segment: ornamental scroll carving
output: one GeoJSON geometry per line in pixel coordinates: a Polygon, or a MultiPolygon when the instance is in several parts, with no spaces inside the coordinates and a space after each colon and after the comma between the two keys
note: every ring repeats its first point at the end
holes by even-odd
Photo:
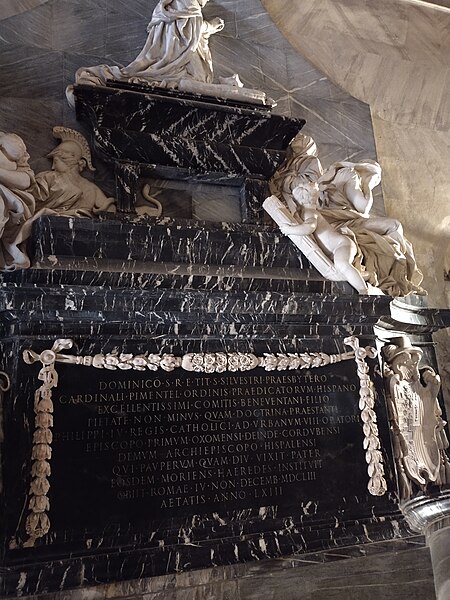
{"type": "Polygon", "coordinates": [[[74,346],[73,340],[65,339],[56,340],[51,349],[38,354],[29,348],[22,353],[26,364],[43,363],[38,378],[44,383],[36,390],[34,407],[35,413],[35,427],[32,452],[32,478],[29,491],[28,514],[25,527],[29,537],[23,546],[33,546],[38,538],[44,537],[50,530],[50,503],[47,495],[50,487],[53,415],[52,390],[58,385],[58,375],[56,371],[56,363],[70,364],[110,370],[164,371],[169,372],[179,369],[191,372],[216,373],[231,372],[245,372],[259,367],[269,371],[297,370],[319,368],[340,362],[354,359],[357,364],[360,383],[360,406],[365,438],[364,447],[368,464],[369,481],[368,490],[372,495],[383,495],[386,490],[374,405],[373,385],[368,374],[368,368],[365,357],[375,358],[377,351],[373,348],[360,348],[356,337],[346,338],[345,343],[352,347],[353,351],[330,355],[322,352],[307,353],[265,354],[261,357],[251,353],[230,352],[208,353],[189,353],[182,356],[148,353],[136,355],[118,352],[100,353],[93,356],[80,356],[64,354],[60,351],[70,349],[74,346]]]}
{"type": "Polygon", "coordinates": [[[424,351],[412,345],[408,337],[400,337],[394,339],[382,349],[384,360],[384,375],[388,389],[388,406],[400,494],[400,499],[405,500],[411,497],[417,488],[424,491],[430,485],[440,486],[450,483],[450,462],[446,453],[449,443],[444,429],[446,424],[442,417],[442,413],[437,398],[440,387],[440,378],[430,366],[418,367],[424,351]]]}

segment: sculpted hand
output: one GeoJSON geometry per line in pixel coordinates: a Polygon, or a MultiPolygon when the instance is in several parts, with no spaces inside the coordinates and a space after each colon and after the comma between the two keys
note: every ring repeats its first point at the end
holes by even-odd
{"type": "Polygon", "coordinates": [[[224,20],[218,17],[216,17],[210,21],[210,24],[215,31],[216,32],[221,31],[224,27],[224,20]]]}

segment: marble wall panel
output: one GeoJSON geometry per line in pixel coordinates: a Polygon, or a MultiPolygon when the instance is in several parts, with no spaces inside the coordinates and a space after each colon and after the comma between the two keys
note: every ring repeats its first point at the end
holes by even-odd
{"type": "Polygon", "coordinates": [[[69,0],[59,0],[52,5],[53,10],[52,19],[53,28],[52,47],[56,50],[69,50],[73,54],[95,54],[104,55],[105,51],[106,25],[106,0],[79,0],[75,1],[69,0]]]}
{"type": "Polygon", "coordinates": [[[104,57],[100,60],[100,64],[105,63],[110,64],[127,65],[138,55],[145,43],[147,35],[146,28],[151,16],[154,7],[158,2],[153,0],[148,3],[147,10],[129,11],[127,6],[123,3],[110,3],[107,10],[106,17],[106,44],[104,57]],[[126,35],[124,35],[124,23],[126,23],[126,35]]]}
{"type": "Polygon", "coordinates": [[[12,15],[1,22],[0,29],[0,41],[13,44],[21,44],[27,46],[50,49],[52,46],[52,5],[48,2],[20,13],[16,16],[12,15]]]}
{"type": "Polygon", "coordinates": [[[299,96],[305,99],[333,99],[337,100],[350,98],[346,93],[329,79],[315,68],[303,57],[291,47],[287,51],[287,62],[288,74],[290,85],[290,92],[299,96]]]}
{"type": "Polygon", "coordinates": [[[375,144],[370,124],[364,124],[364,113],[370,119],[370,112],[367,107],[363,106],[363,113],[359,115],[355,107],[359,108],[357,100],[346,105],[341,102],[325,99],[305,100],[300,97],[291,95],[291,105],[292,115],[297,117],[303,114],[307,122],[305,126],[304,131],[313,137],[318,144],[331,143],[342,147],[344,151],[341,155],[341,160],[348,156],[349,148],[361,149],[366,151],[366,158],[373,158],[375,154],[375,144]]]}
{"type": "MultiPolygon", "coordinates": [[[[277,28],[273,27],[272,21],[259,0],[247,0],[243,2],[235,0],[235,7],[237,26],[237,37],[258,44],[267,48],[279,48],[286,49],[289,45],[284,37],[277,28]]],[[[266,53],[271,53],[268,49],[266,53]]]]}
{"type": "MultiPolygon", "coordinates": [[[[47,97],[60,101],[63,90],[62,82],[63,64],[62,54],[53,52],[45,48],[39,48],[18,44],[0,42],[0,70],[1,76],[0,97],[27,98],[47,97]]],[[[9,127],[15,127],[12,122],[9,127]]]]}
{"type": "Polygon", "coordinates": [[[0,21],[30,10],[48,2],[48,0],[2,0],[0,8],[0,21]]]}
{"type": "Polygon", "coordinates": [[[143,23],[145,23],[144,30],[149,20],[153,10],[159,0],[106,0],[107,15],[112,10],[116,9],[119,10],[124,10],[125,12],[132,13],[143,18],[143,23]]]}

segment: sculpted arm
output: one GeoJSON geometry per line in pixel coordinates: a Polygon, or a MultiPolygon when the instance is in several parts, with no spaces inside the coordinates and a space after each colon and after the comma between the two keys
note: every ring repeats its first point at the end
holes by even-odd
{"type": "Polygon", "coordinates": [[[17,170],[13,171],[0,167],[0,183],[9,188],[13,188],[22,190],[26,190],[31,184],[31,180],[29,174],[23,171],[19,171],[17,170]]]}
{"type": "Polygon", "coordinates": [[[344,192],[349,201],[357,211],[364,216],[368,216],[372,207],[373,199],[371,192],[366,195],[362,192],[360,180],[356,173],[345,183],[344,192]]]}
{"type": "MultiPolygon", "coordinates": [[[[303,217],[302,222],[297,223],[293,224],[284,223],[279,225],[281,232],[285,235],[308,235],[312,234],[316,230],[318,222],[318,215],[313,211],[305,211],[303,217]]],[[[297,211],[296,219],[300,220],[300,217],[297,211]]]]}

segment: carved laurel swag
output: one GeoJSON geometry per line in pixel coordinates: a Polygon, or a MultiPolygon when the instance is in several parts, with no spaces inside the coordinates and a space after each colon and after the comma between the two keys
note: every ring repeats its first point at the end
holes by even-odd
{"type": "Polygon", "coordinates": [[[371,347],[363,348],[359,347],[359,340],[354,335],[344,340],[345,344],[353,348],[355,361],[357,365],[357,371],[360,382],[360,397],[359,406],[361,413],[361,419],[363,423],[363,430],[364,436],[363,447],[366,452],[366,460],[368,467],[369,482],[368,487],[370,494],[377,496],[384,495],[387,491],[387,484],[384,475],[384,468],[376,414],[374,409],[375,401],[374,387],[369,375],[369,368],[365,360],[367,358],[375,358],[377,354],[376,349],[371,347]]]}
{"type": "Polygon", "coordinates": [[[133,369],[141,371],[148,370],[155,371],[159,369],[169,372],[179,368],[187,371],[213,373],[247,371],[260,367],[268,371],[292,370],[317,368],[354,358],[352,352],[330,355],[324,353],[276,354],[265,353],[262,358],[250,353],[189,353],[179,357],[169,354],[156,355],[152,354],[146,354],[136,355],[114,352],[106,354],[97,354],[91,358],[93,367],[114,370],[118,369],[125,370],[133,369]]]}
{"type": "Polygon", "coordinates": [[[51,349],[38,354],[26,350],[23,354],[24,361],[28,364],[34,363],[37,359],[43,364],[37,378],[44,383],[36,390],[34,398],[35,428],[33,436],[31,478],[28,507],[29,511],[25,524],[25,528],[29,538],[23,545],[27,547],[32,547],[37,539],[46,535],[50,529],[50,520],[48,515],[50,508],[50,502],[47,495],[50,489],[50,484],[52,448],[53,407],[52,396],[52,389],[58,385],[58,376],[55,365],[59,350],[72,347],[68,340],[56,340],[51,349]]]}
{"type": "Polygon", "coordinates": [[[38,354],[29,348],[22,353],[26,364],[43,363],[37,378],[44,383],[36,390],[34,403],[35,427],[33,438],[31,480],[29,494],[29,511],[25,526],[29,538],[23,546],[33,546],[36,540],[46,535],[50,529],[49,509],[50,505],[48,494],[50,487],[53,415],[52,389],[58,385],[58,375],[55,368],[56,363],[87,366],[99,369],[118,370],[156,371],[160,369],[169,372],[179,368],[192,372],[214,373],[248,371],[259,367],[269,371],[276,371],[318,368],[352,359],[356,360],[360,382],[360,406],[365,438],[364,444],[370,480],[368,488],[372,495],[383,495],[386,490],[375,411],[373,387],[364,358],[377,356],[374,348],[360,348],[357,338],[351,337],[344,341],[355,351],[329,355],[321,352],[308,353],[266,354],[260,356],[250,353],[189,353],[180,357],[172,354],[158,354],[147,353],[136,355],[115,351],[104,354],[100,353],[93,356],[77,356],[59,353],[64,349],[71,349],[75,343],[69,339],[57,339],[51,349],[38,354]]]}

